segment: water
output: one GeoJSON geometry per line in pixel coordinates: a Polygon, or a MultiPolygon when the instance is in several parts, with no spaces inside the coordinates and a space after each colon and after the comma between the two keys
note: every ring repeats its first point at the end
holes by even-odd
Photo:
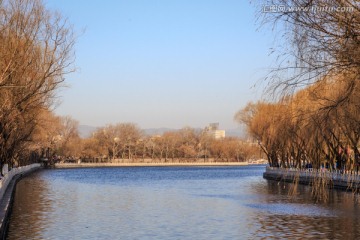
{"type": "Polygon", "coordinates": [[[317,203],[311,196],[309,186],[299,186],[299,195],[289,196],[288,191],[291,184],[280,183],[264,180],[262,176],[265,166],[243,166],[241,167],[147,167],[60,169],[39,171],[25,178],[18,183],[9,230],[8,239],[282,239],[302,239],[306,238],[321,239],[355,239],[360,237],[360,206],[354,194],[333,190],[327,203],[317,203]]]}

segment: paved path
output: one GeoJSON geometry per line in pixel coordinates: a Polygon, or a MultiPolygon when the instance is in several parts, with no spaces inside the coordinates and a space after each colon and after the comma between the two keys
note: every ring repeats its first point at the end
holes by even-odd
{"type": "Polygon", "coordinates": [[[193,163],[189,162],[188,163],[184,162],[177,163],[173,162],[159,162],[157,163],[79,163],[81,164],[75,163],[59,163],[55,164],[56,169],[57,168],[70,168],[91,167],[130,167],[135,166],[133,167],[160,166],[241,166],[248,165],[248,163],[246,162],[197,162],[193,163]]]}

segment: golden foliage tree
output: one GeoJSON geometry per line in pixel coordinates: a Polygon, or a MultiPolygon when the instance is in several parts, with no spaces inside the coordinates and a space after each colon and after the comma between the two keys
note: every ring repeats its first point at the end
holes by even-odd
{"type": "Polygon", "coordinates": [[[0,163],[13,163],[16,157],[23,148],[25,143],[30,140],[35,129],[41,122],[39,118],[40,113],[51,106],[54,94],[64,80],[64,74],[72,70],[70,67],[72,63],[74,39],[71,26],[67,22],[59,13],[48,11],[40,0],[1,0],[0,5],[0,118],[0,163]]]}

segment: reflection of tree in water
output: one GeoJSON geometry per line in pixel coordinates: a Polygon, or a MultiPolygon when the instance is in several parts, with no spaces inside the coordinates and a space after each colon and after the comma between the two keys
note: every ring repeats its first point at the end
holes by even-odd
{"type": "Polygon", "coordinates": [[[35,239],[40,237],[42,232],[47,226],[47,213],[51,212],[54,206],[51,202],[52,200],[46,196],[49,192],[49,185],[46,179],[38,177],[43,173],[41,172],[37,172],[21,180],[17,185],[9,228],[9,233],[16,239],[35,239]],[[28,228],[28,226],[33,226],[32,228],[28,228]]]}
{"type": "Polygon", "coordinates": [[[298,185],[298,195],[290,195],[288,194],[292,184],[288,183],[272,181],[268,181],[264,184],[254,184],[252,187],[254,193],[260,196],[259,203],[250,204],[252,208],[258,209],[258,213],[254,218],[255,225],[257,228],[253,234],[258,238],[272,238],[276,239],[281,238],[302,239],[306,238],[333,239],[353,239],[360,235],[360,209],[358,197],[352,193],[336,190],[330,190],[328,202],[317,202],[312,198],[310,186],[298,185]]]}
{"type": "Polygon", "coordinates": [[[9,225],[9,239],[52,239],[55,235],[62,239],[71,239],[71,234],[74,234],[73,224],[79,221],[76,214],[79,210],[78,202],[79,194],[79,186],[70,181],[67,181],[67,176],[64,171],[52,170],[44,170],[35,173],[21,180],[17,185],[12,214],[9,225]]]}

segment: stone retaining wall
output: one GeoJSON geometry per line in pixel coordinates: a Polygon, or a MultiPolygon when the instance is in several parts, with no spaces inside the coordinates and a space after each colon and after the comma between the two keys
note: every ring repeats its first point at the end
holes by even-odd
{"type": "Polygon", "coordinates": [[[71,168],[92,167],[132,167],[161,166],[241,166],[248,165],[248,163],[246,162],[187,162],[181,163],[173,162],[162,162],[144,163],[142,162],[138,163],[134,162],[132,163],[57,163],[55,164],[55,168],[71,168]]]}
{"type": "Polygon", "coordinates": [[[20,174],[22,174],[32,170],[40,168],[40,164],[36,163],[37,164],[33,164],[16,168],[11,169],[7,174],[0,179],[0,198],[1,200],[6,190],[8,185],[15,175],[20,174]]]}
{"type": "Polygon", "coordinates": [[[29,165],[16,168],[11,169],[0,181],[0,239],[6,239],[6,233],[12,205],[13,198],[17,181],[24,175],[25,175],[42,167],[40,164],[33,164],[29,165]]]}
{"type": "Polygon", "coordinates": [[[297,179],[298,183],[312,185],[316,179],[322,179],[327,181],[329,186],[330,187],[347,190],[356,190],[360,189],[360,174],[357,172],[348,172],[342,173],[339,171],[329,171],[326,169],[321,169],[317,170],[313,169],[305,169],[285,168],[281,168],[267,167],[263,175],[264,179],[291,182],[295,182],[297,179]]]}

